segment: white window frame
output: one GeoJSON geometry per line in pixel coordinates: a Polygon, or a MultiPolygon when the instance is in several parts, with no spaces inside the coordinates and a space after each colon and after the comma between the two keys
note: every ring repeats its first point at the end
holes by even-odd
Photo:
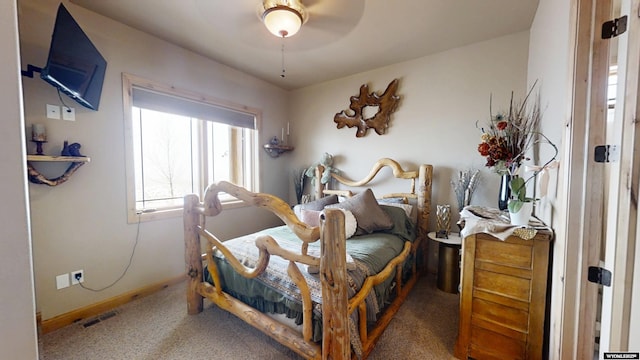
{"type": "MultiPolygon", "coordinates": [[[[259,109],[226,101],[183,89],[179,89],[173,86],[159,83],[126,73],[122,73],[123,87],[123,98],[125,130],[125,154],[127,201],[127,223],[136,223],[140,221],[148,221],[182,216],[183,206],[154,209],[148,212],[136,210],[136,188],[135,169],[132,110],[133,102],[133,92],[135,87],[210,105],[252,115],[255,117],[255,128],[254,135],[250,140],[252,144],[252,151],[250,159],[245,159],[247,168],[251,169],[250,181],[254,187],[250,190],[260,192],[259,173],[259,148],[258,143],[261,118],[261,113],[259,109]]],[[[223,209],[245,206],[242,201],[232,198],[222,199],[223,209]]],[[[201,186],[197,195],[202,197],[206,189],[206,175],[201,171],[200,183],[205,185],[201,186]]],[[[205,149],[201,149],[201,170],[207,158],[205,149]]],[[[206,147],[207,143],[201,146],[206,147]]]]}

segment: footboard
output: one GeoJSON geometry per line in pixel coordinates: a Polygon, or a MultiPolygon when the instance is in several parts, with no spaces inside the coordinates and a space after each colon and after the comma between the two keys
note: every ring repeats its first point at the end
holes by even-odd
{"type": "Polygon", "coordinates": [[[308,290],[297,264],[319,266],[323,300],[323,309],[333,309],[330,316],[323,315],[323,348],[327,349],[326,354],[337,354],[331,357],[337,359],[348,359],[350,354],[350,342],[347,321],[347,293],[346,256],[343,212],[336,210],[327,210],[323,215],[320,227],[311,227],[299,221],[285,202],[278,198],[267,194],[253,193],[229,183],[223,182],[208,187],[203,203],[194,195],[185,196],[184,219],[185,245],[185,257],[189,282],[187,293],[188,314],[194,314],[202,312],[204,296],[223,309],[232,313],[306,358],[313,359],[321,358],[323,352],[319,346],[311,341],[312,321],[312,306],[308,290]],[[212,258],[214,249],[222,252],[236,271],[243,276],[249,278],[257,276],[267,267],[270,256],[278,256],[290,261],[288,273],[301,291],[303,300],[303,327],[302,336],[297,332],[236,299],[222,291],[212,258]],[[249,268],[240,263],[225,247],[223,243],[205,229],[205,217],[218,215],[222,209],[217,194],[222,191],[253,205],[265,208],[280,217],[303,242],[299,253],[295,253],[282,248],[269,235],[256,239],[256,245],[260,251],[260,257],[257,265],[253,268],[249,268]],[[206,257],[214,282],[214,286],[203,281],[203,261],[200,241],[205,238],[208,242],[206,257]],[[319,240],[322,239],[321,248],[322,257],[318,258],[306,254],[308,244],[319,240]],[[337,353],[345,351],[346,356],[338,356],[337,353]]]}

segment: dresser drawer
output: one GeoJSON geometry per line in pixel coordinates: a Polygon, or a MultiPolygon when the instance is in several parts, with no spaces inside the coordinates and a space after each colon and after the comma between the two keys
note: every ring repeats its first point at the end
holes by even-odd
{"type": "Polygon", "coordinates": [[[468,356],[475,359],[490,359],[503,360],[508,359],[513,360],[524,359],[526,351],[526,343],[476,326],[471,326],[471,338],[468,356]]]}
{"type": "Polygon", "coordinates": [[[525,339],[528,329],[529,315],[528,311],[503,305],[477,298],[474,298],[472,302],[472,324],[483,327],[513,338],[525,339]]]}
{"type": "Polygon", "coordinates": [[[474,291],[478,290],[503,296],[509,298],[528,302],[530,298],[530,280],[525,278],[478,269],[474,273],[473,285],[474,291]]]}
{"type": "Polygon", "coordinates": [[[484,261],[511,267],[514,267],[524,269],[531,269],[532,265],[532,250],[531,245],[509,243],[493,240],[489,238],[477,237],[475,259],[480,262],[484,261]]]}

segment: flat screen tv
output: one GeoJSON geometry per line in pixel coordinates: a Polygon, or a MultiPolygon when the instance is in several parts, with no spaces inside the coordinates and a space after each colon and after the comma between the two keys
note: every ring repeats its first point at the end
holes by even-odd
{"type": "Polygon", "coordinates": [[[93,110],[98,110],[106,67],[106,61],[64,6],[60,4],[57,14],[50,48],[47,63],[41,72],[41,78],[48,82],[82,105],[93,110]]]}

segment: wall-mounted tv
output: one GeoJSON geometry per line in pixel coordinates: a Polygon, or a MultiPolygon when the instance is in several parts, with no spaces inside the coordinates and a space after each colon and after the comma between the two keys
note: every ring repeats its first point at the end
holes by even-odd
{"type": "Polygon", "coordinates": [[[48,82],[82,105],[93,110],[98,110],[106,67],[106,61],[64,6],[60,4],[57,14],[50,48],[47,63],[41,72],[41,78],[48,82]]]}

